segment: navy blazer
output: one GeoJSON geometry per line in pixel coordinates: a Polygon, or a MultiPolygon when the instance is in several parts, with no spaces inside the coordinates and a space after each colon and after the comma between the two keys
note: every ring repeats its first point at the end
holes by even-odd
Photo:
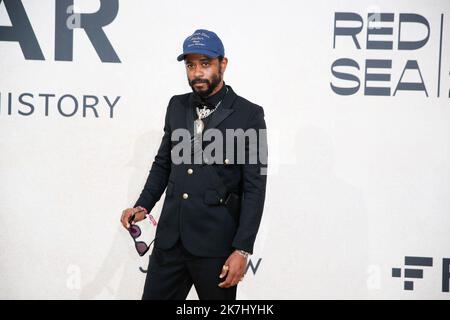
{"type": "MultiPolygon", "coordinates": [[[[263,108],[239,96],[227,85],[228,91],[219,107],[212,114],[204,131],[213,128],[220,130],[223,134],[224,154],[222,163],[215,163],[207,158],[199,164],[191,163],[174,164],[171,155],[173,149],[180,141],[172,141],[172,131],[182,128],[187,129],[192,137],[194,132],[194,112],[192,103],[193,93],[173,96],[168,105],[165,118],[164,133],[158,152],[152,165],[144,187],[134,207],[141,206],[151,211],[166,188],[166,195],[156,232],[155,248],[170,249],[180,237],[185,248],[193,254],[206,257],[220,257],[227,256],[235,249],[241,249],[253,253],[254,242],[260,225],[265,199],[267,159],[267,138],[264,130],[258,132],[260,157],[256,163],[248,163],[249,144],[245,142],[246,163],[238,163],[236,153],[237,145],[234,149],[234,158],[227,158],[225,153],[226,129],[266,129],[263,108]]],[[[203,141],[203,148],[212,142],[203,141]]]]}

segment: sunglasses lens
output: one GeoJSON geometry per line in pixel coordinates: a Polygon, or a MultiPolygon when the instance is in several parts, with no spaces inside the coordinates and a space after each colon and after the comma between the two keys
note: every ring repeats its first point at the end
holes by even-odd
{"type": "Polygon", "coordinates": [[[139,227],[136,225],[131,225],[129,229],[129,231],[132,237],[135,238],[139,237],[141,235],[141,231],[139,227]]]}
{"type": "Polygon", "coordinates": [[[144,255],[148,250],[150,248],[143,242],[136,242],[136,247],[137,251],[140,256],[144,255]]]}

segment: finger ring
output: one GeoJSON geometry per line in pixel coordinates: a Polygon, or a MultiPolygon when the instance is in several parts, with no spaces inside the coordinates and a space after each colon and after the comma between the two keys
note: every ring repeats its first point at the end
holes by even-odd
{"type": "Polygon", "coordinates": [[[223,270],[227,270],[230,268],[226,265],[224,265],[223,268],[223,270]]]}

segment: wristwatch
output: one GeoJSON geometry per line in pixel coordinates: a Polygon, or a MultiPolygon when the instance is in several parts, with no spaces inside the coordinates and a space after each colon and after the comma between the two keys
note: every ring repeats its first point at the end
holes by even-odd
{"type": "Polygon", "coordinates": [[[243,257],[248,258],[248,257],[250,254],[250,253],[243,250],[237,249],[236,250],[237,252],[243,256],[243,257]]]}

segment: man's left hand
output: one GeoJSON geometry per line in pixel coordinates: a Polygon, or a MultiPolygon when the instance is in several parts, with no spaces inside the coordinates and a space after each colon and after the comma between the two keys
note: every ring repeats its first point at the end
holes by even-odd
{"type": "Polygon", "coordinates": [[[242,255],[235,250],[228,258],[225,263],[219,276],[222,280],[226,275],[226,280],[219,284],[219,287],[224,288],[228,288],[232,286],[237,285],[239,281],[243,279],[247,262],[247,258],[242,255]]]}

